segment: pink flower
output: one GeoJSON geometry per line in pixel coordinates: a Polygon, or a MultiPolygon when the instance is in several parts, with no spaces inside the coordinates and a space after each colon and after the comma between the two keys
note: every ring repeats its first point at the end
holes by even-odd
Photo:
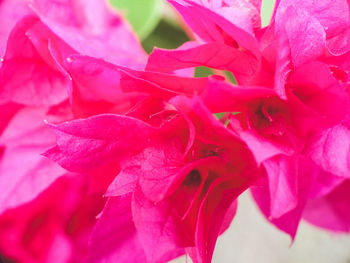
{"type": "Polygon", "coordinates": [[[88,247],[88,237],[93,225],[96,221],[96,216],[100,211],[104,203],[101,197],[88,195],[87,190],[86,178],[81,175],[64,175],[58,179],[33,200],[23,205],[8,210],[1,215],[0,220],[0,246],[1,252],[5,254],[7,258],[20,262],[82,262],[86,254],[88,247]]]}
{"type": "MultiPolygon", "coordinates": [[[[181,96],[175,96],[169,100],[157,101],[155,92],[153,96],[141,102],[124,116],[120,115],[105,114],[54,126],[57,137],[57,146],[48,151],[45,155],[56,161],[68,170],[91,173],[102,170],[110,174],[103,174],[109,178],[115,177],[105,193],[109,200],[93,233],[91,249],[91,258],[104,260],[116,258],[118,254],[128,253],[132,250],[138,251],[133,260],[137,261],[164,262],[187,252],[195,262],[210,262],[217,236],[226,228],[233,217],[236,205],[234,201],[238,195],[250,186],[261,175],[247,146],[242,142],[210,113],[198,98],[191,99],[181,96]],[[108,241],[108,249],[99,245],[109,231],[116,231],[124,227],[130,231],[122,231],[122,236],[108,241]],[[126,212],[118,222],[112,212],[119,209],[126,212]]],[[[214,81],[208,85],[224,85],[223,83],[214,81]]]]}
{"type": "MultiPolygon", "coordinates": [[[[60,103],[67,98],[67,89],[71,82],[65,70],[66,59],[73,54],[80,54],[93,56],[111,61],[118,64],[142,69],[145,55],[138,42],[120,18],[114,16],[102,5],[93,0],[83,5],[82,12],[76,13],[76,9],[82,4],[77,0],[72,2],[64,1],[55,7],[45,0],[39,0],[34,2],[33,6],[35,13],[27,11],[31,14],[23,18],[16,26],[8,38],[8,42],[0,73],[1,83],[0,102],[12,101],[17,103],[35,105],[51,105],[60,103]],[[118,38],[122,38],[126,41],[115,46],[118,38]],[[132,54],[124,50],[132,50],[132,54]]],[[[7,1],[1,4],[6,8],[7,1]]]]}
{"type": "Polygon", "coordinates": [[[150,56],[147,67],[148,70],[163,72],[170,72],[178,69],[203,65],[214,68],[230,70],[240,82],[245,83],[249,81],[251,77],[255,75],[260,65],[260,55],[258,42],[255,38],[254,33],[260,26],[260,5],[259,1],[231,1],[217,1],[204,4],[200,1],[184,0],[171,0],[170,2],[180,13],[188,24],[205,44],[192,43],[191,46],[187,43],[182,47],[175,51],[168,51],[159,49],[155,49],[150,56]],[[203,23],[203,17],[207,17],[205,23],[203,23]]]}
{"type": "MultiPolygon", "coordinates": [[[[348,175],[346,171],[348,146],[345,142],[348,135],[345,127],[334,128],[333,124],[343,120],[349,108],[347,96],[336,81],[319,67],[320,76],[311,74],[303,67],[299,84],[291,80],[287,90],[288,101],[282,100],[273,90],[258,88],[238,88],[228,87],[224,89],[208,89],[202,96],[213,112],[239,112],[231,117],[231,121],[229,125],[251,149],[257,161],[265,167],[268,179],[260,183],[258,188],[252,188],[256,200],[266,216],[271,219],[274,224],[294,237],[304,207],[311,196],[310,191],[314,191],[317,196],[324,190],[324,186],[317,181],[326,176],[330,188],[335,187],[340,180],[345,180],[348,175]],[[339,133],[344,137],[341,147],[338,143],[339,133]],[[334,106],[332,103],[324,104],[329,97],[333,97],[334,106]],[[315,79],[326,79],[318,84],[309,80],[315,79]],[[338,137],[326,136],[329,132],[330,136],[333,131],[338,133],[338,137]],[[305,104],[297,97],[291,91],[305,99],[305,104]],[[328,132],[320,138],[319,132],[328,132]],[[329,157],[338,155],[337,161],[329,157]],[[328,77],[332,78],[327,82],[328,77]]],[[[297,72],[290,77],[297,76],[297,72]]]]}
{"type": "MultiPolygon", "coordinates": [[[[96,210],[87,223],[82,219],[78,220],[84,234],[78,237],[61,234],[67,226],[66,217],[75,210],[89,202],[92,192],[102,195],[98,186],[92,191],[90,186],[86,181],[82,192],[74,185],[77,179],[68,179],[67,185],[73,185],[67,189],[55,185],[67,179],[60,179],[68,172],[41,154],[55,143],[55,135],[44,121],[55,123],[72,119],[74,115],[73,93],[76,84],[69,75],[67,58],[74,54],[94,55],[135,68],[142,68],[145,56],[137,39],[120,17],[116,16],[98,1],[85,1],[82,8],[82,1],[62,1],[56,5],[49,1],[34,1],[28,8],[28,1],[1,1],[0,6],[0,13],[7,18],[0,23],[0,41],[8,41],[0,71],[0,106],[2,113],[0,124],[0,183],[1,187],[0,202],[0,221],[13,224],[0,227],[1,252],[7,257],[14,258],[21,262],[50,262],[57,256],[62,256],[62,262],[73,261],[79,262],[87,247],[88,234],[93,224],[91,220],[96,216],[96,210]],[[50,210],[44,219],[40,217],[41,210],[48,208],[50,202],[56,194],[61,195],[65,207],[57,208],[61,214],[56,218],[55,212],[50,210]],[[45,227],[32,234],[31,220],[45,220],[45,227]],[[70,205],[68,196],[76,194],[77,200],[70,205]],[[26,239],[28,244],[21,246],[22,239],[26,239]],[[119,38],[124,38],[125,42],[114,41],[119,38]],[[93,43],[94,48],[89,48],[88,42],[93,43]],[[3,27],[12,27],[11,32],[3,27]],[[24,213],[24,218],[19,217],[19,213],[24,213]],[[129,52],[130,48],[132,48],[133,55],[129,52]],[[47,196],[47,201],[42,195],[47,196]],[[28,229],[23,228],[28,224],[28,229]]],[[[87,103],[99,97],[85,91],[85,93],[87,103]]]]}
{"type": "Polygon", "coordinates": [[[0,22],[0,55],[2,58],[5,52],[7,40],[10,33],[17,22],[23,17],[31,13],[31,12],[26,3],[30,2],[26,0],[3,0],[0,4],[0,14],[2,18],[0,22]]]}
{"type": "Polygon", "coordinates": [[[169,51],[156,49],[150,56],[147,69],[166,72],[188,67],[203,65],[214,68],[229,70],[234,74],[239,84],[254,84],[274,86],[281,95],[286,96],[283,90],[284,80],[293,67],[316,59],[333,63],[337,61],[338,65],[346,60],[346,54],[349,49],[348,39],[346,33],[349,26],[349,8],[346,0],[328,1],[292,1],[286,0],[277,2],[270,25],[264,28],[260,27],[256,14],[260,12],[261,1],[211,1],[201,2],[190,0],[169,0],[204,44],[194,43],[174,51],[169,51]],[[207,16],[206,23],[201,22],[203,16],[207,16]],[[336,60],[337,57],[343,57],[342,61],[336,60]]]}
{"type": "Polygon", "coordinates": [[[210,1],[188,0],[169,0],[182,15],[196,35],[197,42],[190,42],[173,51],[155,50],[148,61],[147,70],[143,71],[146,56],[138,41],[123,20],[97,1],[65,0],[54,3],[48,0],[16,1],[5,0],[0,3],[0,14],[9,18],[0,23],[0,40],[7,41],[6,51],[0,44],[0,53],[4,54],[0,70],[0,107],[3,113],[0,124],[0,251],[5,256],[20,262],[165,262],[186,253],[197,263],[210,263],[217,238],[228,227],[236,212],[238,195],[249,188],[262,212],[274,225],[294,237],[302,216],[315,225],[335,231],[349,231],[349,170],[350,130],[349,66],[347,62],[350,50],[348,34],[350,22],[348,1],[278,1],[270,25],[262,29],[260,21],[261,1],[227,0],[210,1]],[[202,65],[232,72],[241,86],[228,85],[218,77],[200,78],[184,77],[189,73],[176,71],[202,65]],[[225,113],[218,121],[214,113],[225,113]]]}
{"type": "MultiPolygon", "coordinates": [[[[69,58],[69,63],[67,63],[67,71],[73,80],[72,99],[72,106],[75,116],[80,117],[86,117],[100,113],[113,113],[122,114],[127,113],[140,102],[152,97],[156,100],[168,99],[178,94],[192,95],[200,92],[206,87],[208,80],[207,78],[198,79],[151,72],[137,71],[132,69],[111,64],[101,60],[79,55],[74,55],[69,58]]],[[[154,105],[150,104],[151,108],[154,105]]]]}
{"type": "MultiPolygon", "coordinates": [[[[38,154],[54,143],[54,136],[50,129],[44,124],[44,120],[59,122],[73,118],[67,96],[72,94],[74,85],[66,67],[68,56],[82,52],[89,53],[96,52],[95,48],[91,52],[81,43],[88,40],[105,45],[108,39],[119,36],[126,36],[126,42],[139,48],[139,44],[118,17],[113,17],[109,10],[92,0],[82,8],[84,16],[80,17],[75,9],[81,1],[64,1],[56,7],[62,9],[62,13],[53,10],[49,2],[39,0],[34,2],[32,6],[37,14],[46,13],[45,18],[40,18],[27,8],[27,1],[18,1],[14,3],[7,1],[3,1],[0,6],[5,15],[8,11],[14,12],[11,18],[23,18],[16,24],[8,38],[6,53],[0,71],[0,103],[4,113],[0,124],[2,157],[0,168],[2,176],[0,180],[4,187],[0,200],[2,211],[10,206],[14,206],[30,200],[62,174],[63,170],[38,154]],[[45,176],[46,180],[36,174],[42,174],[41,170],[50,175],[45,176]],[[22,160],[23,166],[17,166],[18,159],[22,160]],[[64,39],[60,38],[59,32],[63,34],[64,39]],[[18,191],[16,196],[13,191],[18,191]],[[15,5],[15,9],[9,9],[15,5]],[[56,29],[58,34],[53,33],[56,29]],[[23,183],[23,188],[19,187],[23,183]]],[[[139,62],[134,60],[130,57],[129,63],[135,62],[135,67],[139,67],[139,62]]],[[[113,49],[119,50],[124,47],[113,44],[113,49]]],[[[118,55],[119,62],[124,62],[123,57],[118,55]]],[[[101,48],[100,55],[104,52],[101,48]]],[[[138,54],[138,48],[134,49],[138,54]]],[[[139,51],[144,54],[140,47],[139,51]]],[[[7,38],[4,33],[3,38],[7,38]]]]}
{"type": "MultiPolygon", "coordinates": [[[[229,127],[245,142],[253,153],[256,161],[264,167],[267,175],[267,179],[262,179],[264,183],[260,182],[260,187],[269,188],[264,193],[257,201],[264,208],[265,212],[269,218],[279,218],[283,215],[304,206],[307,199],[308,189],[313,181],[314,165],[310,164],[301,154],[303,143],[302,131],[297,130],[295,127],[298,121],[310,121],[307,119],[300,119],[299,115],[294,113],[294,107],[287,102],[280,99],[273,90],[260,88],[236,88],[228,85],[223,89],[208,90],[204,97],[204,101],[210,105],[212,111],[217,112],[238,112],[234,115],[231,114],[229,127]],[[263,198],[268,199],[261,204],[263,198]],[[309,173],[305,178],[304,173],[309,173]],[[304,189],[302,193],[298,189],[304,189]]],[[[291,218],[285,222],[286,226],[278,226],[294,236],[296,230],[297,224],[289,225],[292,221],[299,221],[301,214],[300,211],[293,219],[291,218]]],[[[308,111],[300,112],[305,118],[308,117],[313,121],[314,115],[308,116],[308,111]]]]}
{"type": "MultiPolygon", "coordinates": [[[[170,1],[177,9],[204,44],[193,43],[174,51],[156,50],[150,56],[147,69],[165,72],[183,68],[203,65],[218,69],[231,71],[235,76],[239,84],[259,85],[276,90],[274,94],[254,88],[250,88],[244,92],[236,89],[208,90],[203,100],[213,112],[240,112],[232,117],[229,127],[249,146],[257,161],[264,166],[268,176],[254,192],[257,202],[267,216],[280,228],[294,236],[304,208],[308,200],[323,195],[325,187],[329,193],[340,182],[348,177],[349,130],[347,125],[350,107],[347,83],[349,68],[346,62],[349,49],[346,32],[350,26],[348,1],[341,0],[330,3],[326,1],[278,1],[270,25],[265,28],[259,28],[252,8],[242,8],[234,18],[226,15],[225,8],[235,10],[240,1],[233,1],[229,7],[222,1],[201,4],[196,1],[170,1]],[[322,178],[327,178],[328,187],[322,184],[322,178]],[[204,24],[201,19],[204,15],[208,18],[204,24]],[[342,138],[341,144],[338,136],[342,138]]],[[[248,1],[247,5],[254,5],[248,1]]]]}

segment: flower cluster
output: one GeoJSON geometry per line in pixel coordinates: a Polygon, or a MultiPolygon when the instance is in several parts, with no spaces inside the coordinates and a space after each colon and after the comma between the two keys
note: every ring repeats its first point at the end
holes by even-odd
{"type": "Polygon", "coordinates": [[[174,50],[155,49],[148,58],[127,22],[101,0],[4,0],[0,2],[0,97],[1,118],[0,123],[0,255],[6,260],[25,263],[74,262],[137,262],[162,263],[187,253],[195,263],[210,263],[218,236],[226,230],[235,216],[238,196],[248,189],[267,220],[294,238],[301,219],[328,230],[350,232],[350,37],[350,3],[346,0],[277,0],[269,26],[262,27],[260,17],[262,0],[168,0],[180,14],[193,34],[193,40],[174,50]],[[218,75],[200,78],[193,78],[193,68],[198,66],[212,67],[218,75]],[[220,75],[222,71],[230,71],[238,82],[234,85],[220,75]]]}

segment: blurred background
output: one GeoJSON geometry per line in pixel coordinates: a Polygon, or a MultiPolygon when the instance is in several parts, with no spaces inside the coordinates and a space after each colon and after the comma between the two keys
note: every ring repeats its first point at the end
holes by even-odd
{"type": "MultiPolygon", "coordinates": [[[[316,228],[304,222],[301,223],[295,242],[292,245],[289,236],[276,229],[265,220],[251,200],[249,192],[240,197],[238,211],[235,219],[230,228],[218,240],[214,254],[213,263],[220,263],[342,263],[350,263],[350,236],[331,233],[316,228]]],[[[188,35],[180,25],[182,20],[164,0],[110,0],[111,4],[118,9],[129,22],[139,37],[145,50],[149,53],[155,47],[171,49],[176,48],[189,39],[188,35]]],[[[262,10],[262,22],[263,26],[268,24],[274,7],[274,0],[264,0],[262,10]]],[[[196,69],[196,76],[206,76],[212,73],[209,69],[201,67],[196,69]]],[[[177,263],[192,262],[189,258],[182,257],[171,262],[177,263]]]]}

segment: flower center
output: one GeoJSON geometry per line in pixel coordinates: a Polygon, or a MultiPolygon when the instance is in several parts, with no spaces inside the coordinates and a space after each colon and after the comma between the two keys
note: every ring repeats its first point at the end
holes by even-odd
{"type": "Polygon", "coordinates": [[[189,186],[199,186],[201,183],[202,179],[200,173],[197,169],[195,169],[188,173],[183,183],[184,185],[189,186]]]}

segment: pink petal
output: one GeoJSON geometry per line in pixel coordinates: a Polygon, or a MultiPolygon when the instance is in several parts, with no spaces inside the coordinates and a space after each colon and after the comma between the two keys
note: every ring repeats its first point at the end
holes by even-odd
{"type": "Polygon", "coordinates": [[[46,109],[32,109],[24,108],[16,113],[9,123],[0,139],[0,143],[5,147],[0,165],[0,171],[1,175],[0,179],[2,188],[0,196],[1,212],[10,207],[15,207],[34,198],[49,185],[60,176],[64,174],[64,170],[49,160],[39,155],[55,141],[54,135],[47,126],[43,122],[46,117],[46,109]]]}
{"type": "Polygon", "coordinates": [[[238,206],[238,200],[235,200],[227,210],[222,222],[221,229],[219,235],[220,235],[226,231],[230,226],[236,214],[238,206]]]}
{"type": "Polygon", "coordinates": [[[182,242],[183,237],[179,227],[182,224],[174,216],[174,208],[176,205],[176,200],[170,201],[165,200],[157,203],[157,205],[147,199],[138,188],[134,193],[132,204],[133,219],[139,235],[140,241],[145,251],[148,262],[166,262],[185,253],[184,252],[182,242]]]}
{"type": "Polygon", "coordinates": [[[292,91],[302,102],[315,111],[327,117],[327,122],[333,123],[339,123],[349,111],[350,107],[350,98],[338,81],[334,77],[331,72],[328,65],[323,63],[315,61],[304,65],[295,70],[289,77],[288,85],[292,90],[292,91]]]}
{"type": "Polygon", "coordinates": [[[350,186],[349,179],[336,188],[326,196],[310,201],[306,207],[303,217],[310,223],[323,228],[333,231],[350,232],[350,216],[349,207],[350,199],[349,190],[350,186]]]}
{"type": "Polygon", "coordinates": [[[277,95],[272,89],[262,87],[236,86],[231,85],[225,82],[217,81],[213,81],[208,84],[206,89],[200,94],[200,96],[204,103],[211,111],[215,113],[228,112],[238,112],[242,110],[247,101],[256,100],[262,98],[266,98],[277,95]]]}
{"type": "Polygon", "coordinates": [[[82,176],[64,176],[57,180],[44,191],[34,200],[21,206],[8,210],[0,216],[0,247],[2,252],[7,256],[19,262],[38,262],[43,263],[55,261],[56,262],[78,262],[76,258],[82,259],[86,253],[87,243],[87,238],[100,206],[99,202],[94,199],[83,199],[86,194],[86,184],[82,176]]]}
{"type": "Polygon", "coordinates": [[[298,164],[286,158],[282,155],[279,155],[264,161],[264,166],[266,170],[268,177],[270,193],[271,206],[270,210],[270,214],[272,218],[278,218],[288,212],[292,210],[296,207],[298,203],[297,196],[298,189],[297,188],[297,182],[298,178],[297,174],[298,164]]]}
{"type": "Polygon", "coordinates": [[[341,33],[335,36],[327,41],[327,46],[331,54],[337,56],[342,55],[346,53],[350,50],[350,30],[347,26],[341,33]]]}
{"type": "Polygon", "coordinates": [[[184,160],[187,146],[191,141],[191,131],[188,129],[186,121],[175,118],[173,122],[168,122],[168,128],[163,133],[159,133],[158,139],[138,154],[121,162],[122,169],[121,172],[112,183],[108,189],[107,194],[113,196],[133,191],[137,181],[140,183],[140,188],[148,199],[156,202],[163,199],[170,185],[175,181],[184,177],[193,167],[192,163],[187,166],[184,160]],[[173,129],[170,134],[170,128],[173,129]]]}
{"type": "Polygon", "coordinates": [[[200,38],[206,42],[217,42],[224,43],[230,46],[234,46],[236,42],[243,47],[250,51],[254,54],[258,54],[258,48],[257,43],[248,28],[241,28],[242,25],[246,26],[246,23],[242,22],[241,19],[246,19],[243,11],[236,10],[238,15],[229,18],[233,20],[232,22],[220,14],[215,12],[212,10],[190,0],[168,0],[178,11],[184,18],[187,23],[200,38]],[[206,16],[205,20],[201,19],[206,16]]]}
{"type": "MultiPolygon", "coordinates": [[[[225,189],[225,182],[218,180],[212,183],[204,197],[200,205],[195,239],[196,248],[189,250],[192,260],[196,263],[207,263],[211,262],[212,256],[217,238],[225,226],[228,214],[234,199],[244,190],[239,188],[234,190],[230,189],[225,189]],[[221,184],[223,188],[219,188],[221,184]]],[[[235,215],[233,213],[230,217],[235,215]]]]}
{"type": "Polygon", "coordinates": [[[304,63],[311,61],[324,53],[325,48],[326,34],[323,27],[315,17],[311,16],[303,9],[289,7],[286,9],[280,8],[276,18],[276,34],[284,34],[288,37],[291,51],[292,60],[295,67],[297,67],[304,63]]]}
{"type": "Polygon", "coordinates": [[[349,129],[344,125],[340,124],[327,129],[321,130],[312,137],[309,144],[307,149],[307,153],[313,160],[316,163],[320,166],[326,171],[339,176],[349,177],[350,173],[349,168],[350,170],[349,161],[350,155],[349,151],[350,147],[350,133],[349,129]]]}
{"type": "Polygon", "coordinates": [[[47,186],[64,173],[64,170],[52,162],[44,157],[40,157],[40,153],[47,147],[30,147],[23,146],[21,147],[12,147],[5,150],[0,166],[1,178],[1,188],[0,201],[1,207],[0,212],[12,207],[14,207],[31,200],[37,196],[42,191],[47,188],[47,186]],[[18,166],[20,162],[22,166],[18,166]]]}
{"type": "Polygon", "coordinates": [[[319,174],[318,174],[310,191],[310,195],[309,199],[321,198],[326,195],[328,194],[336,188],[347,180],[346,178],[337,176],[326,172],[322,170],[320,170],[319,174]]]}
{"type": "Polygon", "coordinates": [[[43,22],[56,34],[80,54],[104,59],[113,63],[128,66],[134,68],[142,69],[146,58],[145,54],[135,34],[131,32],[131,27],[109,9],[107,8],[106,4],[98,0],[91,0],[87,1],[77,0],[70,1],[66,0],[54,3],[48,0],[35,0],[33,6],[34,10],[43,22]]]}
{"type": "Polygon", "coordinates": [[[14,103],[9,103],[1,105],[0,106],[0,110],[2,113],[2,115],[0,121],[0,136],[5,128],[7,127],[8,123],[19,109],[21,108],[21,106],[14,103]]]}
{"type": "Polygon", "coordinates": [[[277,93],[282,99],[286,99],[286,94],[285,87],[286,81],[289,75],[293,68],[293,66],[291,62],[291,52],[290,50],[288,37],[284,34],[280,34],[282,35],[277,38],[278,43],[277,52],[277,56],[275,68],[274,82],[274,87],[277,93]]]}
{"type": "Polygon", "coordinates": [[[109,198],[102,213],[99,218],[92,232],[90,240],[90,250],[87,262],[95,262],[115,263],[113,262],[138,263],[147,262],[145,253],[139,239],[133,220],[131,208],[131,193],[130,195],[109,198]]]}
{"type": "Polygon", "coordinates": [[[321,1],[303,0],[289,1],[291,0],[281,0],[278,9],[285,9],[289,6],[293,6],[294,8],[306,10],[309,14],[309,16],[312,16],[316,18],[324,28],[327,34],[327,37],[332,37],[336,34],[342,31],[344,28],[349,26],[349,6],[347,0],[325,0],[321,1]]]}
{"type": "Polygon", "coordinates": [[[99,115],[85,119],[76,120],[57,125],[52,125],[57,137],[57,146],[45,153],[45,155],[54,160],[67,169],[71,170],[86,171],[90,169],[94,169],[104,164],[118,161],[126,155],[136,152],[148,144],[154,129],[146,123],[130,117],[108,114],[99,115]]]}
{"type": "Polygon", "coordinates": [[[271,141],[264,137],[252,131],[247,131],[239,130],[238,133],[240,138],[246,143],[249,148],[253,153],[256,161],[259,165],[266,160],[273,157],[281,154],[288,155],[292,155],[294,152],[294,150],[287,146],[271,141]]]}
{"type": "Polygon", "coordinates": [[[266,218],[266,219],[280,230],[290,235],[292,239],[294,239],[298,228],[303,208],[302,206],[298,206],[297,208],[287,213],[280,217],[275,219],[269,218],[270,212],[270,200],[269,196],[268,181],[263,181],[265,182],[260,182],[259,186],[250,188],[253,197],[258,207],[263,214],[266,218]]]}
{"type": "Polygon", "coordinates": [[[28,0],[3,0],[0,4],[0,15],[2,18],[0,22],[0,58],[4,55],[8,38],[9,35],[12,29],[18,21],[22,18],[27,15],[32,14],[31,10],[27,7],[28,0]]]}
{"type": "Polygon", "coordinates": [[[110,112],[117,113],[126,113],[139,102],[147,97],[153,97],[166,99],[174,96],[178,94],[185,94],[192,95],[196,93],[200,93],[208,83],[208,78],[197,79],[157,73],[131,70],[126,68],[113,65],[101,60],[88,57],[78,56],[69,57],[68,70],[74,84],[73,89],[73,109],[77,115],[85,117],[94,114],[110,112]]]}
{"type": "Polygon", "coordinates": [[[147,198],[153,201],[158,201],[163,194],[165,189],[169,188],[169,180],[172,181],[174,177],[179,176],[183,163],[181,160],[183,157],[183,152],[176,147],[176,140],[168,144],[160,145],[155,145],[150,147],[143,151],[143,157],[141,162],[140,169],[137,173],[142,190],[145,194],[147,198]]]}
{"type": "Polygon", "coordinates": [[[255,187],[251,188],[254,199],[261,210],[268,220],[278,228],[290,235],[292,239],[294,239],[302,214],[309,197],[311,187],[320,170],[309,160],[301,156],[295,156],[291,157],[280,157],[286,160],[281,159],[287,165],[294,165],[294,174],[288,174],[290,171],[283,170],[287,173],[285,174],[280,174],[285,178],[278,178],[285,183],[283,189],[287,191],[285,194],[282,189],[276,189],[277,185],[273,183],[279,182],[277,178],[271,181],[272,174],[267,178],[260,181],[260,183],[255,187]],[[274,212],[278,214],[279,218],[274,218],[272,214],[274,212]],[[273,196],[278,199],[272,199],[273,196]]]}
{"type": "MultiPolygon", "coordinates": [[[[69,62],[67,65],[67,70],[72,78],[73,84],[74,82],[72,93],[72,107],[74,112],[77,117],[87,117],[92,115],[110,112],[119,113],[124,113],[130,110],[134,103],[144,98],[143,92],[131,92],[127,94],[123,92],[121,85],[121,80],[126,73],[117,67],[98,59],[80,56],[74,56],[69,58],[69,62]]],[[[140,80],[134,80],[134,85],[138,85],[149,86],[149,84],[140,80]]]]}
{"type": "Polygon", "coordinates": [[[35,32],[37,26],[41,27],[41,30],[45,30],[35,17],[27,17],[20,21],[16,26],[9,37],[6,53],[0,72],[1,85],[0,96],[0,100],[11,101],[28,105],[45,106],[57,104],[67,98],[67,88],[70,82],[68,77],[63,74],[59,71],[55,62],[51,61],[52,65],[47,64],[50,51],[48,46],[37,46],[38,43],[32,42],[31,35],[27,32],[35,32]],[[47,54],[40,54],[44,52],[47,54]]]}
{"type": "Polygon", "coordinates": [[[125,195],[134,191],[138,181],[140,173],[140,166],[142,165],[137,162],[128,163],[129,166],[122,169],[121,171],[109,186],[106,192],[105,196],[111,196],[109,197],[125,195]]]}
{"type": "Polygon", "coordinates": [[[199,66],[204,66],[231,71],[240,83],[245,83],[255,74],[259,67],[259,61],[257,57],[248,52],[241,51],[232,47],[219,43],[211,43],[207,44],[199,44],[188,49],[181,49],[173,51],[157,49],[153,51],[149,58],[146,70],[165,72],[171,72],[178,69],[199,66]]]}

